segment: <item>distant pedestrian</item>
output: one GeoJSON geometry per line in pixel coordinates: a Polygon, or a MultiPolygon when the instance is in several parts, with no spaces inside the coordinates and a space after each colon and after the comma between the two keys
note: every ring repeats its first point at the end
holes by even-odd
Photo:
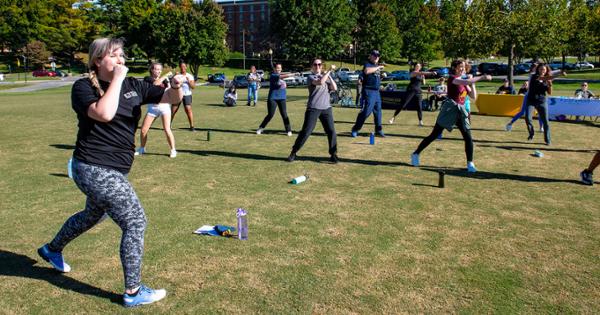
{"type": "Polygon", "coordinates": [[[256,72],[256,68],[253,64],[250,68],[250,71],[247,75],[248,87],[248,91],[247,106],[251,106],[251,102],[253,102],[253,106],[256,106],[258,99],[258,93],[259,85],[261,80],[260,75],[256,72]]]}

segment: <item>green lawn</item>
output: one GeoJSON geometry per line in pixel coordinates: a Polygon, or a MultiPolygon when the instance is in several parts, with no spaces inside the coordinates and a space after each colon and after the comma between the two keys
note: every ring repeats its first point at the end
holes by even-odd
{"type": "MultiPolygon", "coordinates": [[[[284,162],[296,137],[286,137],[278,113],[262,136],[254,132],[266,112],[263,89],[258,107],[221,107],[222,89],[202,86],[194,91],[194,111],[198,133],[186,131],[187,122],[182,111],[175,118],[174,129],[179,155],[172,160],[159,122],[149,134],[148,155],[137,157],[129,177],[147,213],[143,281],[153,287],[165,287],[169,293],[164,301],[135,310],[144,314],[255,313],[273,314],[404,313],[497,313],[502,314],[579,313],[596,314],[600,312],[600,199],[597,188],[578,184],[578,173],[588,164],[598,146],[599,123],[552,123],[553,147],[544,146],[538,133],[533,143],[527,142],[524,122],[518,122],[510,133],[503,130],[507,117],[472,116],[477,174],[466,174],[463,143],[458,132],[444,133],[444,140],[434,142],[421,156],[422,168],[409,167],[410,154],[430,131],[437,113],[425,113],[425,128],[417,127],[416,112],[403,112],[395,125],[385,125],[386,138],[368,146],[371,124],[366,125],[360,138],[348,137],[357,109],[335,108],[340,164],[328,164],[327,141],[319,125],[293,164],[284,162]],[[235,224],[235,208],[249,209],[249,241],[192,235],[192,231],[205,224],[235,224]],[[306,172],[311,178],[298,186],[287,181],[306,172]],[[439,170],[446,171],[446,189],[437,188],[439,170]],[[543,159],[531,156],[537,148],[544,153],[543,159]],[[211,130],[211,141],[206,141],[206,130],[211,130]]],[[[70,105],[69,87],[26,94],[0,93],[0,229],[3,233],[0,248],[0,312],[8,314],[130,314],[120,304],[123,283],[118,248],[121,230],[108,219],[72,242],[63,252],[74,271],[65,275],[55,273],[36,255],[36,249],[51,239],[68,217],[83,207],[86,198],[66,175],[66,166],[75,141],[78,123],[70,105]]],[[[303,88],[289,90],[288,109],[295,134],[302,125],[307,93],[303,88]]],[[[392,113],[385,110],[384,122],[392,113]]]]}

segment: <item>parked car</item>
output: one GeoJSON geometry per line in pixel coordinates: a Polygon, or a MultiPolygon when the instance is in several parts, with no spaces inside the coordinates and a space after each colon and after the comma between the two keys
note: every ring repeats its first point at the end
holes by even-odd
{"type": "Polygon", "coordinates": [[[594,69],[594,65],[586,61],[582,61],[574,64],[574,68],[579,69],[594,69]]]}
{"type": "Polygon", "coordinates": [[[563,64],[561,63],[563,62],[553,62],[549,64],[549,65],[552,70],[557,70],[562,69],[563,64]]]}
{"type": "Polygon", "coordinates": [[[56,75],[57,74],[53,71],[49,71],[44,69],[39,69],[41,70],[36,70],[32,72],[32,76],[37,77],[55,77],[56,75]]]}
{"type": "Polygon", "coordinates": [[[521,64],[516,64],[513,69],[515,74],[524,74],[528,73],[531,66],[531,64],[527,63],[519,63],[521,64]]]}
{"type": "Polygon", "coordinates": [[[437,78],[442,77],[446,77],[446,79],[449,75],[449,68],[447,67],[435,67],[428,70],[428,71],[437,73],[436,74],[435,77],[437,78]]]}
{"type": "Polygon", "coordinates": [[[55,70],[54,73],[55,71],[55,76],[58,77],[66,77],[67,75],[68,74],[60,70],[55,70]]]}
{"type": "Polygon", "coordinates": [[[358,75],[357,75],[354,73],[348,68],[341,68],[336,72],[337,76],[341,82],[356,81],[358,80],[358,75]]]}
{"type": "Polygon", "coordinates": [[[410,80],[410,72],[405,70],[395,70],[390,73],[391,78],[393,78],[390,80],[410,80]]]}
{"type": "Polygon", "coordinates": [[[486,62],[484,63],[480,63],[478,66],[478,71],[482,74],[488,74],[492,75],[495,74],[497,67],[498,69],[499,64],[497,63],[492,63],[486,62]]]}
{"type": "Polygon", "coordinates": [[[237,87],[235,88],[247,88],[248,86],[248,81],[246,75],[236,75],[233,80],[232,83],[233,84],[237,87]]]}
{"type": "Polygon", "coordinates": [[[226,79],[226,77],[224,73],[217,73],[215,74],[209,74],[208,77],[208,82],[213,83],[223,83],[226,79]]]}

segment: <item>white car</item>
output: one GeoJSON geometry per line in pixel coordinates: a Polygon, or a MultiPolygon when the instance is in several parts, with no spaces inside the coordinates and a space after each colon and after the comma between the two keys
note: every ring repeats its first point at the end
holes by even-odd
{"type": "Polygon", "coordinates": [[[354,81],[358,81],[358,74],[348,68],[340,68],[337,72],[337,77],[338,77],[340,81],[345,82],[354,81]]]}
{"type": "Polygon", "coordinates": [[[575,68],[578,69],[594,69],[594,65],[586,61],[582,61],[584,62],[579,62],[575,63],[575,68]]]}

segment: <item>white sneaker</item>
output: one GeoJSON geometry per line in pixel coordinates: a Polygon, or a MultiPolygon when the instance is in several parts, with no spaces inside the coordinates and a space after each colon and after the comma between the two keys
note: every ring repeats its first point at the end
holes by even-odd
{"type": "Polygon", "coordinates": [[[473,173],[477,172],[477,170],[473,162],[468,162],[467,165],[467,171],[471,173],[473,173]]]}
{"type": "Polygon", "coordinates": [[[419,154],[413,153],[411,156],[411,165],[415,167],[418,167],[420,164],[419,158],[419,154]]]}
{"type": "Polygon", "coordinates": [[[393,124],[395,120],[395,117],[392,117],[389,121],[388,120],[389,124],[393,124]]]}
{"type": "Polygon", "coordinates": [[[177,151],[174,149],[173,148],[170,152],[170,158],[175,158],[177,155],[177,151]]]}
{"type": "Polygon", "coordinates": [[[424,126],[424,124],[422,120],[419,121],[419,126],[422,127],[424,126]]]}
{"type": "Polygon", "coordinates": [[[259,128],[256,130],[256,134],[258,135],[263,134],[261,133],[265,130],[263,128],[259,128]]]}
{"type": "Polygon", "coordinates": [[[139,147],[134,154],[136,156],[145,154],[146,152],[144,147],[139,147]]]}
{"type": "Polygon", "coordinates": [[[539,132],[542,133],[544,132],[544,128],[542,127],[540,127],[539,132]]]}
{"type": "Polygon", "coordinates": [[[505,130],[509,132],[512,130],[512,124],[508,123],[510,124],[508,124],[505,126],[505,130]]]}
{"type": "Polygon", "coordinates": [[[291,137],[292,135],[292,131],[288,131],[287,134],[288,137],[291,137]]]}

